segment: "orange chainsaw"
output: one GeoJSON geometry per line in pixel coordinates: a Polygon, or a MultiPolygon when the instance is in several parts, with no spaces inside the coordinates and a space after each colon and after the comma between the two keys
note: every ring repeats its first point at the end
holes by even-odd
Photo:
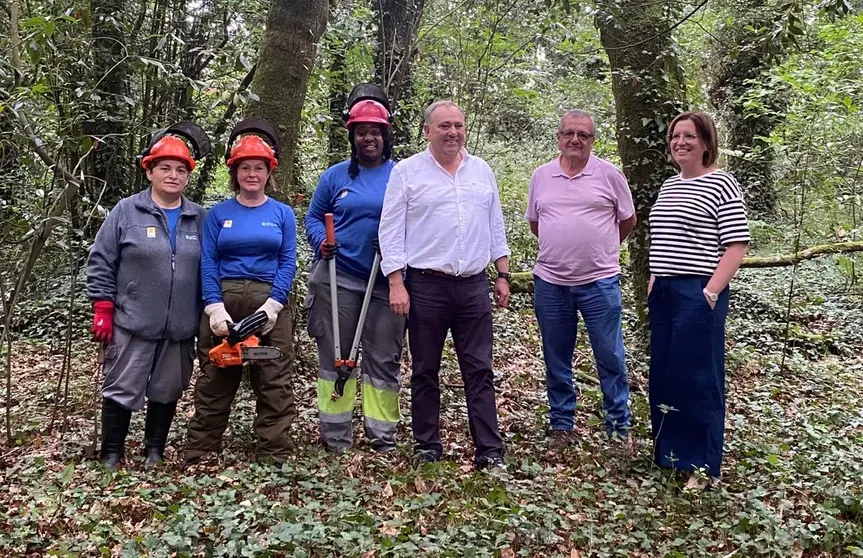
{"type": "Polygon", "coordinates": [[[223,368],[241,366],[254,361],[273,360],[281,357],[282,353],[279,348],[271,346],[261,346],[257,335],[267,323],[268,319],[266,312],[261,310],[236,323],[228,322],[229,335],[222,339],[221,343],[209,350],[209,359],[216,367],[223,368]]]}

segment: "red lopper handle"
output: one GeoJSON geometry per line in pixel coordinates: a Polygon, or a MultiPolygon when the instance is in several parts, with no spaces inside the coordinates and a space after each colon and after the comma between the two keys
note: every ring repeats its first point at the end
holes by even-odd
{"type": "Polygon", "coordinates": [[[326,233],[326,242],[329,244],[335,244],[334,216],[333,213],[325,213],[324,217],[326,233]]]}

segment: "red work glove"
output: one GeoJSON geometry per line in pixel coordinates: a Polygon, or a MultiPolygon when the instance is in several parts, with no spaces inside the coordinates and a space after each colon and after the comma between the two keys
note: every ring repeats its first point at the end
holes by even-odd
{"type": "Polygon", "coordinates": [[[328,260],[332,259],[337,253],[339,248],[339,243],[329,243],[325,240],[320,243],[320,254],[323,259],[328,260]]]}
{"type": "Polygon", "coordinates": [[[91,330],[95,341],[106,343],[110,343],[112,338],[113,328],[113,322],[114,304],[110,301],[97,301],[93,303],[94,316],[93,323],[91,330]]]}

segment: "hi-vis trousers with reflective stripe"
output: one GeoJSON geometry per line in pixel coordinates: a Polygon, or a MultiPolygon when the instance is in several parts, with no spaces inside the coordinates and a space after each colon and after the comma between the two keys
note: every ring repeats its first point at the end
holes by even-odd
{"type": "MultiPolygon", "coordinates": [[[[359,364],[346,384],[343,397],[334,401],[331,397],[337,376],[334,365],[334,355],[328,261],[318,260],[311,270],[306,305],[309,310],[308,332],[318,345],[319,371],[317,391],[321,437],[330,449],[343,450],[352,446],[352,419],[357,389],[357,370],[362,370],[362,405],[366,435],[374,448],[385,450],[394,447],[394,436],[399,417],[399,389],[400,363],[406,327],[405,319],[394,314],[389,307],[388,286],[384,283],[375,287],[365,321],[361,338],[359,364]]],[[[364,280],[339,271],[337,278],[340,336],[342,357],[347,359],[356,329],[366,285],[364,280]]]]}

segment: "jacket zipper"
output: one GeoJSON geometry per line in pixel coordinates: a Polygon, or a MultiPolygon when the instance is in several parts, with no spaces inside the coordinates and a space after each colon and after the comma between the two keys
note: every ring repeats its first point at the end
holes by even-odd
{"type": "MultiPolygon", "coordinates": [[[[171,248],[171,278],[170,282],[168,307],[166,313],[165,323],[163,329],[162,337],[163,339],[167,338],[168,329],[174,295],[173,288],[174,288],[175,270],[175,249],[171,248]]],[[[170,232],[164,212],[160,210],[159,213],[159,217],[169,242],[169,249],[170,247],[170,232]]],[[[180,230],[180,221],[182,218],[182,208],[181,213],[178,217],[177,232],[180,230]]],[[[175,244],[177,239],[177,234],[175,234],[175,244]]]]}

